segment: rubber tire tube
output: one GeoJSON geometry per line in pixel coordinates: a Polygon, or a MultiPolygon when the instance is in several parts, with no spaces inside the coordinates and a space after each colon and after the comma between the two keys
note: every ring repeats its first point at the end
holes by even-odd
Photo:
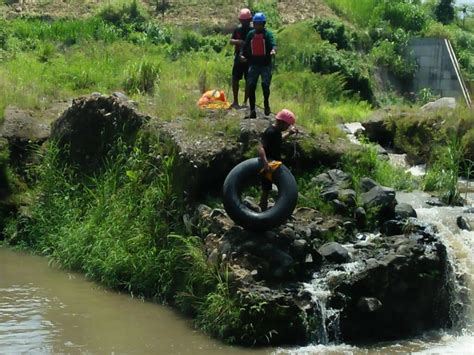
{"type": "Polygon", "coordinates": [[[258,158],[251,158],[239,164],[232,169],[226,178],[223,187],[223,201],[225,210],[231,219],[237,224],[247,229],[255,231],[262,231],[269,230],[282,224],[290,217],[296,206],[298,195],[297,185],[294,177],[288,168],[282,164],[273,174],[273,182],[278,188],[278,197],[274,206],[263,212],[255,212],[242,203],[241,194],[245,186],[250,183],[259,183],[261,176],[259,172],[263,167],[263,162],[258,158]]]}

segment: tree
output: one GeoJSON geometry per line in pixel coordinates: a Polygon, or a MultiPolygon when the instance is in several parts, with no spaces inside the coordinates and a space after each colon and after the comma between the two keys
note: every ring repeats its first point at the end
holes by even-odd
{"type": "Polygon", "coordinates": [[[438,21],[444,24],[448,24],[452,22],[453,22],[455,16],[454,5],[454,0],[440,0],[438,4],[435,9],[435,15],[438,21]]]}

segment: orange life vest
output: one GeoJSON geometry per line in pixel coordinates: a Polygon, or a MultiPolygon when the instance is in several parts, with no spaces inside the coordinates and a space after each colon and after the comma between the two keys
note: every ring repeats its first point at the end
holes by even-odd
{"type": "Polygon", "coordinates": [[[266,54],[266,44],[265,37],[264,33],[255,33],[251,41],[251,47],[252,55],[255,56],[265,56],[266,54]]]}

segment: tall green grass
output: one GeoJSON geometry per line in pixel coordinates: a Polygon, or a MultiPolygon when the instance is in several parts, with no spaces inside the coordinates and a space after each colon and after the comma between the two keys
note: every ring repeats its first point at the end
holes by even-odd
{"type": "Polygon", "coordinates": [[[350,21],[356,24],[362,28],[366,28],[368,26],[375,8],[382,0],[356,0],[358,1],[350,0],[326,0],[327,3],[337,14],[346,18],[350,21]]]}

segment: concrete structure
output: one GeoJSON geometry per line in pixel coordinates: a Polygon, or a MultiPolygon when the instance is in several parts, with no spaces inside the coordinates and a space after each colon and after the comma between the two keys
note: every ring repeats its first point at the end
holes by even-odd
{"type": "Polygon", "coordinates": [[[468,89],[462,77],[459,65],[450,42],[446,39],[434,38],[414,38],[410,41],[409,48],[409,52],[415,59],[418,65],[418,69],[415,73],[410,89],[410,91],[417,93],[424,88],[428,88],[435,94],[445,97],[455,97],[459,103],[463,101],[469,106],[471,106],[471,101],[468,89]]]}

